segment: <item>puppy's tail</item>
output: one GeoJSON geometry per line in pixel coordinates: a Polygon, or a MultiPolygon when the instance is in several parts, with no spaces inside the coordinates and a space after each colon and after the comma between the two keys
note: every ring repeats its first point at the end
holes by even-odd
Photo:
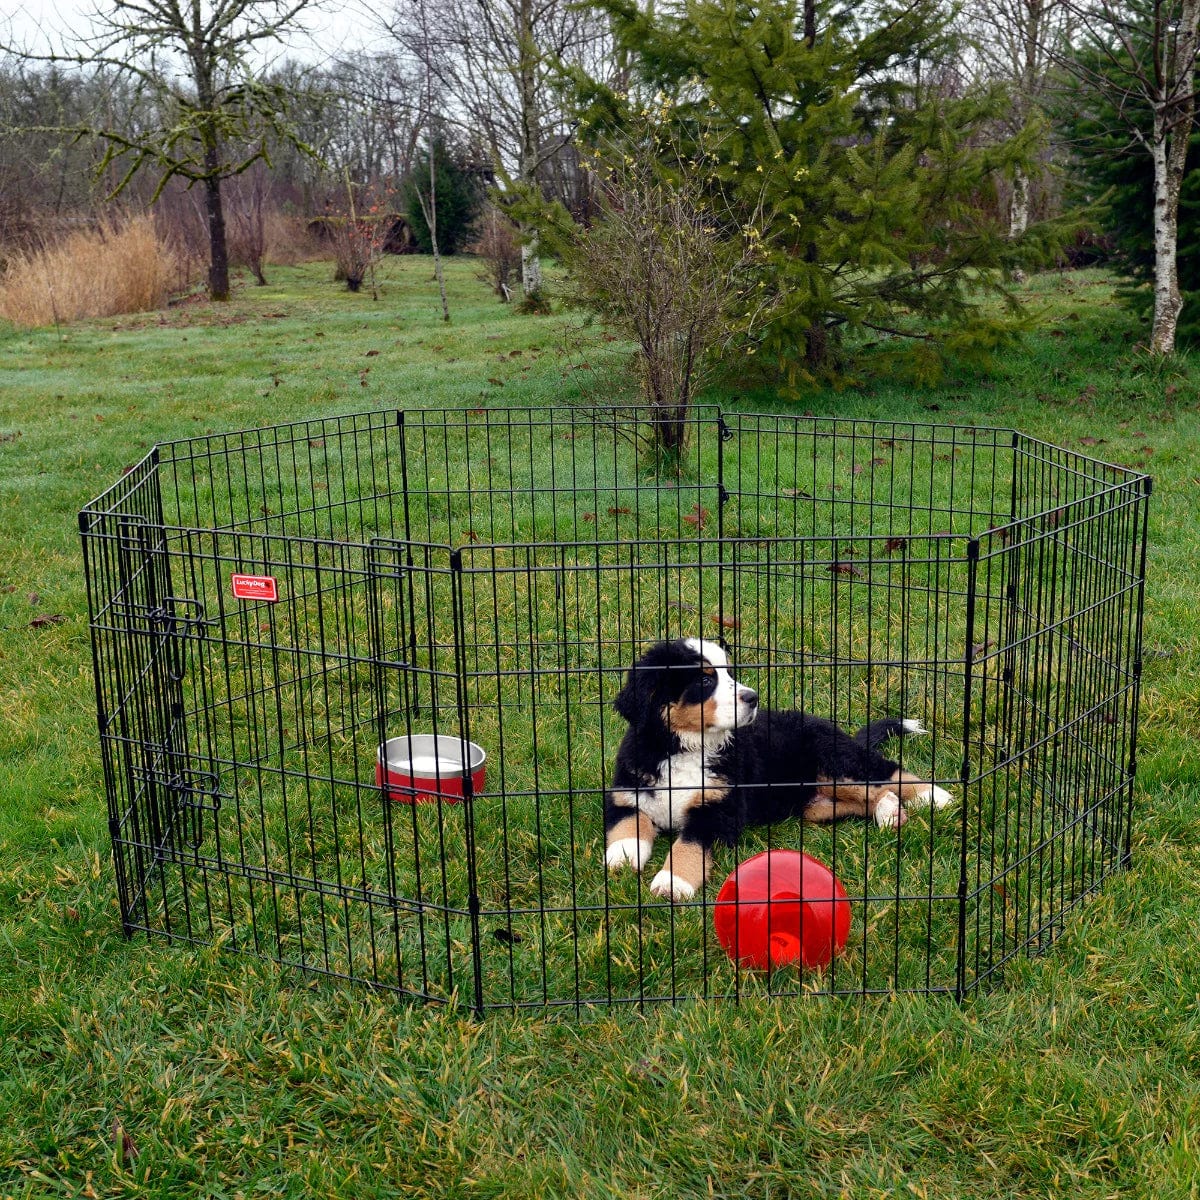
{"type": "Polygon", "coordinates": [[[892,736],[900,736],[922,734],[927,732],[918,720],[903,718],[884,718],[872,722],[860,729],[854,736],[855,741],[866,748],[874,750],[892,736]]]}

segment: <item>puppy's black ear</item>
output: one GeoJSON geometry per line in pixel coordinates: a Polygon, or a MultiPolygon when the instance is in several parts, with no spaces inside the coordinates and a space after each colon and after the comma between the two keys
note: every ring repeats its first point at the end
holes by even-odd
{"type": "Polygon", "coordinates": [[[623,687],[614,699],[613,708],[632,726],[641,725],[652,707],[654,684],[654,677],[658,672],[654,669],[638,664],[629,670],[623,687]]]}
{"type": "Polygon", "coordinates": [[[651,646],[631,668],[623,686],[614,701],[614,709],[634,727],[644,725],[656,708],[664,702],[671,687],[673,670],[685,665],[695,656],[680,642],[661,641],[651,646]]]}

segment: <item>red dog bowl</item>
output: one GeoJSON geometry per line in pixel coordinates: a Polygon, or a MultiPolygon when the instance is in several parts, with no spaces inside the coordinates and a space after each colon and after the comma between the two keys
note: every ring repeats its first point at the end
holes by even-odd
{"type": "Polygon", "coordinates": [[[457,737],[447,735],[417,734],[392,738],[379,748],[376,766],[376,783],[383,788],[386,778],[387,794],[392,800],[403,803],[447,801],[455,804],[463,798],[465,779],[470,776],[473,794],[479,795],[484,789],[486,754],[480,746],[457,737]]]}

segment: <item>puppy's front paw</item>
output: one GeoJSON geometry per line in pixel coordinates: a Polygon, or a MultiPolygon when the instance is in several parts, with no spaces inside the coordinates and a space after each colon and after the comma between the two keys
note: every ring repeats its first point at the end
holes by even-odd
{"type": "Polygon", "coordinates": [[[916,792],[913,798],[914,802],[930,806],[934,809],[941,809],[953,802],[954,798],[953,794],[945,789],[933,784],[929,784],[916,792]]]}
{"type": "Polygon", "coordinates": [[[668,869],[664,868],[655,876],[650,885],[651,892],[661,897],[674,901],[685,901],[691,899],[695,894],[695,887],[683,879],[675,875],[668,869]]]}
{"type": "Polygon", "coordinates": [[[606,849],[606,865],[609,872],[621,870],[627,864],[640,872],[649,860],[653,847],[650,842],[635,838],[624,838],[614,842],[606,849]]]}
{"type": "Polygon", "coordinates": [[[898,829],[907,821],[907,814],[899,798],[895,793],[888,792],[881,795],[875,805],[874,818],[878,826],[885,829],[898,829]]]}

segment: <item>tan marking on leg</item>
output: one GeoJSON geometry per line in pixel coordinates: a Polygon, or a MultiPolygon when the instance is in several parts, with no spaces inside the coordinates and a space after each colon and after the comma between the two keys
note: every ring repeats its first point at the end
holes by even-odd
{"type": "Polygon", "coordinates": [[[664,865],[672,874],[688,883],[696,890],[701,889],[712,864],[712,855],[701,844],[680,838],[671,847],[664,865]]]}
{"type": "Polygon", "coordinates": [[[922,781],[916,776],[907,771],[897,770],[891,778],[893,789],[900,797],[902,801],[907,802],[915,798],[915,793],[923,787],[928,787],[928,781],[922,781]]]}
{"type": "Polygon", "coordinates": [[[608,831],[606,839],[606,845],[610,846],[617,841],[630,838],[653,842],[657,832],[651,820],[643,812],[631,810],[628,816],[624,817],[612,826],[608,831]]]}
{"type": "MultiPolygon", "coordinates": [[[[630,865],[635,871],[641,871],[650,859],[657,831],[651,819],[645,814],[635,809],[631,809],[607,831],[605,860],[608,871],[619,871],[630,865]]],[[[614,793],[615,800],[629,793],[614,793]]]]}
{"type": "Polygon", "coordinates": [[[929,781],[905,771],[897,770],[892,777],[894,788],[905,804],[925,805],[940,809],[954,799],[951,793],[929,781]]]}
{"type": "Polygon", "coordinates": [[[688,900],[701,890],[712,865],[712,855],[698,843],[680,837],[672,846],[661,870],[651,883],[651,889],[655,894],[674,900],[688,900]]]}
{"type": "Polygon", "coordinates": [[[826,823],[834,821],[837,815],[833,800],[819,792],[805,808],[803,814],[803,819],[809,821],[817,823],[826,823]]]}
{"type": "Polygon", "coordinates": [[[829,806],[828,815],[823,817],[809,817],[815,820],[834,820],[849,816],[866,816],[870,811],[870,786],[859,781],[845,780],[818,779],[817,797],[825,800],[829,806]]]}
{"type": "MultiPolygon", "coordinates": [[[[878,802],[887,795],[896,798],[897,789],[892,781],[877,784],[854,780],[842,780],[820,779],[818,783],[817,800],[810,804],[804,815],[808,819],[814,821],[832,821],[846,816],[865,817],[875,817],[878,802]]],[[[899,823],[904,823],[901,815],[899,823]]]]}

